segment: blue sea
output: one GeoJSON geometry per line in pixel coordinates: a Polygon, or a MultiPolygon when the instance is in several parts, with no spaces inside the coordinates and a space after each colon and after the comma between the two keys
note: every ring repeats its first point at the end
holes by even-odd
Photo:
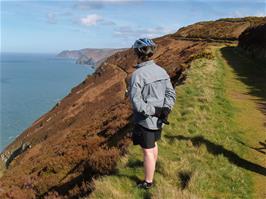
{"type": "Polygon", "coordinates": [[[93,73],[94,69],[87,65],[81,65],[75,64],[75,59],[57,58],[55,54],[43,54],[1,53],[1,65],[0,88],[1,88],[0,109],[1,113],[0,117],[0,152],[21,133],[42,115],[50,110],[56,103],[70,92],[72,88],[84,80],[86,76],[93,73]]]}

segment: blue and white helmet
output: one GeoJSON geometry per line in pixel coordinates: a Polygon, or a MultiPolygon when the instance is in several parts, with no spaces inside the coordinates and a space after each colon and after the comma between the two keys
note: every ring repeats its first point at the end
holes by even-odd
{"type": "Polygon", "coordinates": [[[156,46],[156,45],[151,39],[145,38],[139,38],[141,39],[136,40],[132,47],[135,51],[136,49],[138,53],[146,55],[153,54],[155,50],[156,46]]]}

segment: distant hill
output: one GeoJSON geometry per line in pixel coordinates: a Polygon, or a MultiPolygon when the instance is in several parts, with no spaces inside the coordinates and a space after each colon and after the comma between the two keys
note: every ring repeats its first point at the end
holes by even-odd
{"type": "Polygon", "coordinates": [[[97,66],[103,62],[106,58],[112,55],[117,52],[124,50],[126,49],[121,48],[123,49],[102,48],[104,49],[84,48],[86,49],[76,50],[65,50],[61,52],[57,55],[57,57],[68,58],[76,59],[78,64],[85,64],[89,63],[91,66],[91,63],[93,63],[97,66]],[[91,60],[88,62],[86,61],[91,60]]]}
{"type": "Polygon", "coordinates": [[[85,55],[81,55],[76,61],[77,64],[84,64],[91,65],[95,65],[95,61],[92,59],[94,58],[88,57],[85,55]]]}
{"type": "Polygon", "coordinates": [[[66,58],[70,58],[75,59],[79,58],[82,54],[79,50],[65,50],[63,51],[58,54],[57,53],[57,57],[66,58]]]}

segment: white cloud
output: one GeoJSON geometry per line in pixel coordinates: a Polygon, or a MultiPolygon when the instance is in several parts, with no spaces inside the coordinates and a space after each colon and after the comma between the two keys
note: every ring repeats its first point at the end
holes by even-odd
{"type": "Polygon", "coordinates": [[[103,18],[100,16],[96,14],[90,14],[92,15],[87,15],[87,16],[80,19],[80,23],[83,25],[87,26],[96,25],[97,23],[98,22],[102,20],[103,18]]]}

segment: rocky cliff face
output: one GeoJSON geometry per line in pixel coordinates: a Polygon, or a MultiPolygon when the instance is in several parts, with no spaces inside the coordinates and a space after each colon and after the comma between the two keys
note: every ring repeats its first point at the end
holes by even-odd
{"type": "MultiPolygon", "coordinates": [[[[28,128],[12,143],[4,150],[4,153],[10,152],[26,142],[31,144],[31,147],[12,161],[1,179],[0,186],[2,189],[0,192],[0,198],[41,198],[46,196],[48,198],[79,197],[92,191],[93,187],[91,181],[94,177],[112,172],[115,168],[117,159],[122,155],[127,152],[127,147],[131,142],[129,138],[132,131],[132,112],[130,102],[128,98],[125,94],[131,74],[135,70],[136,60],[131,49],[127,49],[116,53],[105,60],[96,71],[77,86],[73,88],[69,94],[59,102],[49,111],[38,119],[28,128]]],[[[156,53],[153,58],[158,64],[165,68],[171,77],[173,85],[177,85],[181,72],[188,68],[191,60],[200,56],[204,56],[203,51],[209,44],[205,41],[194,41],[181,39],[175,36],[182,33],[177,33],[154,39],[158,46],[156,53]]],[[[230,34],[227,38],[233,38],[230,34]]]]}
{"type": "Polygon", "coordinates": [[[256,57],[264,59],[266,62],[266,21],[265,19],[265,23],[257,26],[251,27],[247,29],[240,35],[239,40],[239,46],[253,56],[256,57]]]}

